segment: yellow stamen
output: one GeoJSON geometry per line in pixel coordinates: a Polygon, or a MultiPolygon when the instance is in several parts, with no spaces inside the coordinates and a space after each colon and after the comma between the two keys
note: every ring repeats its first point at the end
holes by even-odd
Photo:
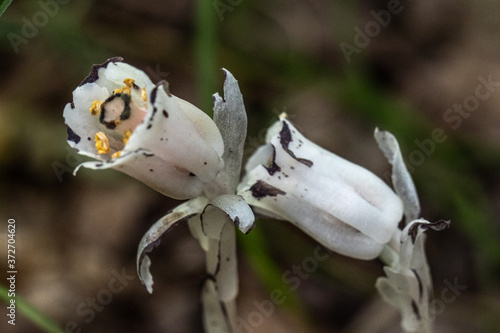
{"type": "Polygon", "coordinates": [[[131,95],[131,88],[126,86],[125,85],[122,89],[122,93],[126,94],[131,95]]]}
{"type": "Polygon", "coordinates": [[[112,156],[111,156],[113,159],[119,157],[121,155],[121,151],[117,151],[116,153],[112,154],[112,156]]]}
{"type": "Polygon", "coordinates": [[[118,89],[114,89],[113,94],[122,93],[122,89],[116,88],[118,89]]]}
{"type": "Polygon", "coordinates": [[[95,100],[90,108],[90,113],[95,116],[95,115],[99,115],[101,111],[101,107],[103,103],[101,101],[97,100],[95,100]]]}
{"type": "Polygon", "coordinates": [[[123,135],[123,143],[126,145],[129,140],[131,135],[132,135],[132,131],[129,129],[125,131],[123,135]]]}
{"type": "Polygon", "coordinates": [[[132,88],[134,84],[135,80],[131,79],[132,78],[128,78],[123,81],[123,82],[126,86],[127,87],[132,88]]]}
{"type": "Polygon", "coordinates": [[[96,143],[95,145],[98,152],[98,154],[106,154],[110,152],[109,140],[103,132],[99,132],[95,134],[95,139],[96,143]]]}
{"type": "Polygon", "coordinates": [[[142,98],[144,102],[147,102],[147,94],[145,86],[142,90],[141,94],[141,98],[142,98]]]}

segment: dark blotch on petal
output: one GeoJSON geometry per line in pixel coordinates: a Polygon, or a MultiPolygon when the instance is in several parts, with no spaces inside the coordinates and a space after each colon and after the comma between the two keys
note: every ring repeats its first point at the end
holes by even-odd
{"type": "Polygon", "coordinates": [[[70,105],[71,109],[75,109],[75,107],[74,102],[71,102],[70,105]]]}
{"type": "Polygon", "coordinates": [[[120,96],[124,103],[124,110],[120,116],[120,120],[126,120],[130,117],[131,113],[130,103],[131,99],[131,96],[127,94],[120,94],[120,96]]]}
{"type": "Polygon", "coordinates": [[[153,88],[150,94],[150,98],[151,104],[153,104],[154,105],[156,100],[158,87],[157,85],[155,88],[153,88]]]}
{"type": "Polygon", "coordinates": [[[292,136],[292,134],[288,125],[286,121],[283,121],[283,127],[279,134],[280,136],[280,145],[281,143],[283,149],[294,159],[310,168],[313,164],[314,163],[310,160],[296,157],[294,153],[288,148],[290,142],[293,141],[292,136]]]}
{"type": "Polygon", "coordinates": [[[411,303],[411,304],[413,311],[414,312],[416,316],[419,321],[421,320],[421,316],[417,305],[415,301],[413,299],[411,303]]]}
{"type": "Polygon", "coordinates": [[[252,193],[253,197],[259,199],[267,196],[271,196],[284,195],[287,193],[275,187],[260,180],[259,180],[249,189],[252,193]]]}
{"type": "Polygon", "coordinates": [[[416,277],[418,282],[419,292],[419,298],[421,301],[423,294],[423,287],[421,279],[419,275],[415,269],[412,269],[413,272],[416,277]]]}
{"type": "Polygon", "coordinates": [[[415,243],[416,238],[418,234],[419,227],[421,227],[423,231],[430,229],[437,231],[445,230],[446,229],[450,227],[451,221],[449,220],[442,220],[442,219],[435,222],[427,223],[421,223],[419,222],[415,223],[409,228],[408,233],[411,237],[412,241],[412,243],[415,243]]]}
{"type": "Polygon", "coordinates": [[[101,64],[97,65],[93,65],[90,74],[81,82],[79,86],[81,86],[88,83],[92,83],[98,80],[99,78],[98,74],[98,70],[101,68],[105,68],[107,67],[109,63],[118,62],[123,62],[123,58],[119,57],[114,57],[109,59],[105,62],[101,64]]]}
{"type": "Polygon", "coordinates": [[[276,157],[276,150],[274,146],[272,146],[273,150],[272,162],[270,166],[269,167],[265,167],[268,172],[271,176],[275,174],[274,173],[281,171],[281,168],[277,165],[275,161],[276,157]]]}
{"type": "Polygon", "coordinates": [[[165,117],[168,118],[168,116],[169,116],[167,111],[165,110],[162,111],[162,112],[165,117]]]}
{"type": "Polygon", "coordinates": [[[67,127],[68,141],[71,141],[77,144],[80,142],[81,139],[69,126],[67,127]]]}

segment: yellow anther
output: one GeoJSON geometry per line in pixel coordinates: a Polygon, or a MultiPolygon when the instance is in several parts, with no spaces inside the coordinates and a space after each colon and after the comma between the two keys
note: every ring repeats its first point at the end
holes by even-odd
{"type": "Polygon", "coordinates": [[[97,100],[95,100],[90,108],[90,113],[93,115],[99,115],[101,111],[101,107],[103,103],[101,101],[97,100]]]}
{"type": "Polygon", "coordinates": [[[131,135],[132,135],[132,131],[129,129],[125,131],[123,135],[123,143],[126,145],[129,140],[131,135]]]}
{"type": "Polygon", "coordinates": [[[111,156],[113,159],[119,157],[121,155],[121,151],[118,151],[116,152],[111,156]]]}
{"type": "Polygon", "coordinates": [[[146,88],[144,87],[141,92],[141,97],[145,103],[146,101],[147,103],[147,95],[146,88]]]}
{"type": "Polygon", "coordinates": [[[128,78],[123,81],[123,82],[126,86],[127,87],[132,88],[134,84],[135,80],[131,79],[132,78],[128,78]]]}
{"type": "Polygon", "coordinates": [[[118,89],[114,89],[113,94],[122,93],[122,89],[116,88],[118,89]]]}
{"type": "Polygon", "coordinates": [[[131,87],[125,86],[123,87],[121,92],[125,94],[131,95],[131,87]]]}
{"type": "Polygon", "coordinates": [[[127,78],[122,82],[126,85],[122,87],[122,93],[128,94],[131,95],[131,90],[134,85],[135,80],[134,80],[130,78],[127,78]]]}
{"type": "Polygon", "coordinates": [[[98,154],[106,154],[110,152],[109,140],[103,132],[99,132],[95,134],[95,140],[96,142],[95,146],[97,150],[98,154]]]}

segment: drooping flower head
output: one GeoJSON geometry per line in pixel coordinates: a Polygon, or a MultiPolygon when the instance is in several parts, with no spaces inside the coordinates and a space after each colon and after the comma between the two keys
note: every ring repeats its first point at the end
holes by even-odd
{"type": "Polygon", "coordinates": [[[66,105],[64,116],[68,129],[68,143],[82,154],[100,160],[96,162],[87,162],[80,165],[88,168],[97,169],[114,168],[136,178],[163,194],[176,199],[184,199],[196,197],[212,186],[217,175],[224,165],[222,158],[224,146],[220,132],[210,117],[191,104],[171,94],[165,81],[155,86],[144,72],[123,62],[122,58],[112,58],[102,64],[93,66],[90,74],[77,88],[73,93],[73,102],[66,105]]]}
{"type": "Polygon", "coordinates": [[[327,248],[344,255],[360,259],[373,259],[380,254],[385,243],[390,241],[403,215],[403,206],[401,200],[382,180],[369,171],[338,156],[318,146],[303,136],[283,115],[280,120],[268,129],[266,140],[267,144],[259,148],[246,164],[246,174],[238,189],[238,193],[259,212],[267,216],[290,221],[327,248]]]}

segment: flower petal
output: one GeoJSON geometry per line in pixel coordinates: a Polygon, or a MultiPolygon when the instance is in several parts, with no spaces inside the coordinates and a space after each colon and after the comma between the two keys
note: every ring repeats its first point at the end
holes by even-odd
{"type": "Polygon", "coordinates": [[[224,88],[224,99],[217,93],[213,95],[214,101],[214,120],[222,135],[224,142],[224,173],[220,174],[227,178],[223,180],[227,193],[234,193],[240,178],[244,144],[246,139],[247,125],[247,116],[242,96],[237,81],[231,73],[225,69],[223,69],[225,75],[224,88]]]}
{"type": "Polygon", "coordinates": [[[389,241],[401,218],[403,209],[401,201],[391,189],[378,177],[371,172],[324,149],[306,138],[287,120],[281,118],[282,130],[269,141],[276,147],[276,156],[275,163],[279,166],[290,166],[290,170],[283,170],[290,178],[306,180],[314,187],[310,188],[307,195],[318,199],[312,199],[320,209],[329,210],[339,219],[373,238],[381,244],[389,241]]]}
{"type": "Polygon", "coordinates": [[[209,203],[226,213],[231,220],[243,233],[247,234],[254,226],[255,218],[253,213],[250,207],[241,196],[229,194],[225,195],[220,195],[215,198],[209,203]]]}
{"type": "Polygon", "coordinates": [[[281,117],[280,121],[269,129],[267,137],[268,144],[258,149],[248,162],[246,167],[247,173],[237,191],[251,204],[265,211],[268,216],[279,216],[283,219],[288,219],[330,249],[344,254],[361,258],[373,258],[379,255],[383,244],[389,241],[397,229],[397,225],[402,217],[403,209],[401,201],[391,189],[379,178],[367,170],[335,155],[316,145],[303,136],[289,121],[281,117]],[[350,248],[356,246],[336,238],[337,228],[339,233],[351,236],[350,240],[359,239],[362,246],[359,252],[350,248]],[[310,220],[309,211],[321,212],[323,221],[310,220]],[[327,238],[334,243],[329,245],[327,238]]]}
{"type": "Polygon", "coordinates": [[[397,139],[389,132],[385,131],[380,131],[376,127],[374,134],[374,136],[380,148],[392,166],[392,181],[396,192],[403,202],[406,220],[406,224],[418,218],[420,213],[420,205],[417,192],[413,181],[409,172],[405,165],[397,139]]]}
{"type": "Polygon", "coordinates": [[[196,128],[173,97],[165,91],[163,85],[159,85],[150,92],[148,111],[144,122],[138,126],[130,138],[123,152],[140,149],[147,149],[168,163],[185,173],[193,174],[203,182],[208,183],[213,181],[223,166],[223,161],[214,148],[203,139],[196,128]]]}
{"type": "Polygon", "coordinates": [[[215,123],[205,112],[201,112],[201,110],[192,104],[184,100],[172,95],[173,97],[196,128],[201,137],[208,143],[211,145],[218,155],[222,156],[224,152],[224,145],[221,134],[215,123]]]}
{"type": "Polygon", "coordinates": [[[66,105],[63,114],[65,122],[68,127],[68,134],[68,142],[70,146],[78,150],[78,153],[98,159],[102,159],[97,153],[95,146],[94,134],[106,128],[99,122],[98,117],[92,116],[88,110],[93,101],[97,99],[106,99],[109,95],[107,89],[99,86],[93,82],[85,85],[77,87],[73,93],[73,102],[66,105]]]}
{"type": "Polygon", "coordinates": [[[268,171],[262,167],[255,169],[246,176],[245,186],[240,187],[238,193],[251,205],[260,209],[255,211],[273,217],[278,216],[283,219],[291,222],[328,249],[347,256],[367,260],[376,258],[382,250],[383,246],[372,238],[351,227],[324,209],[320,209],[312,202],[304,202],[304,195],[308,195],[309,191],[315,191],[311,188],[307,190],[283,180],[284,183],[274,182],[274,178],[269,176],[268,171]]]}
{"type": "Polygon", "coordinates": [[[450,222],[442,220],[431,223],[422,219],[418,219],[409,223],[401,233],[401,243],[399,260],[394,267],[385,266],[384,270],[387,276],[379,278],[376,283],[376,287],[383,298],[386,301],[398,309],[401,313],[401,325],[407,332],[431,332],[432,320],[430,314],[429,304],[432,294],[432,283],[429,266],[428,266],[424,248],[425,238],[424,231],[431,229],[439,231],[449,227],[450,222]]]}
{"type": "Polygon", "coordinates": [[[159,192],[174,199],[182,200],[192,198],[202,194],[204,187],[204,183],[194,176],[185,171],[179,169],[164,160],[160,157],[145,149],[136,149],[138,150],[124,152],[118,157],[104,162],[96,161],[91,161],[83,163],[74,170],[75,175],[81,167],[97,170],[112,168],[118,170],[135,178],[159,192]]]}
{"type": "Polygon", "coordinates": [[[161,241],[172,228],[174,226],[181,222],[185,221],[201,213],[201,212],[208,202],[207,198],[201,196],[190,200],[178,206],[154,224],[144,235],[139,245],[137,257],[137,270],[140,280],[147,287],[148,292],[152,293],[153,279],[149,269],[151,263],[147,254],[160,244],[161,241]]]}

